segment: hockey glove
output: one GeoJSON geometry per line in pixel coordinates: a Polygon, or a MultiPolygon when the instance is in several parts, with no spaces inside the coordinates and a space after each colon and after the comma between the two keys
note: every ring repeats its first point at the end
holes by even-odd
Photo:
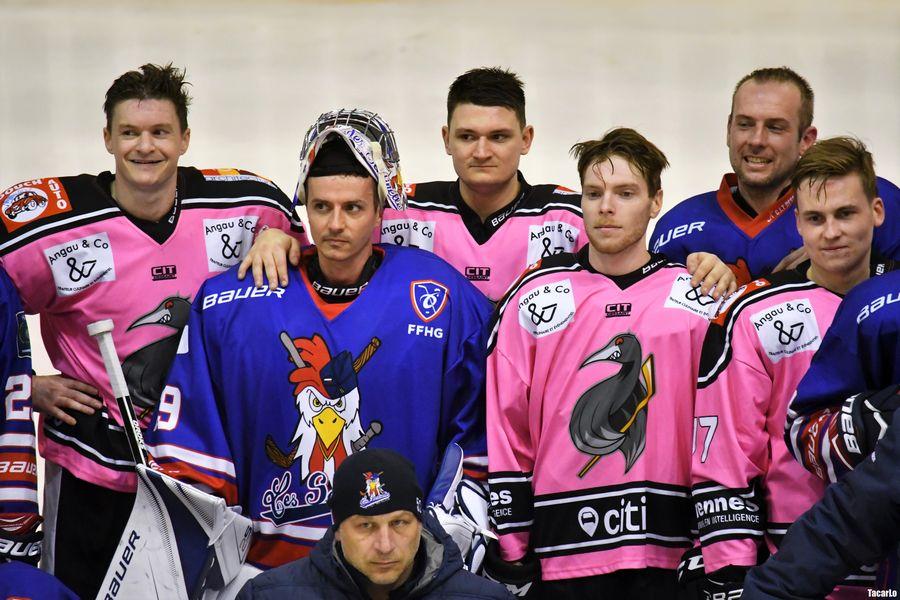
{"type": "Polygon", "coordinates": [[[493,540],[488,543],[484,561],[484,567],[482,575],[488,579],[504,585],[511,594],[517,598],[530,599],[538,598],[540,594],[538,587],[541,575],[540,564],[536,556],[532,553],[527,553],[521,560],[514,562],[508,562],[502,559],[500,555],[499,543],[493,540]]]}
{"type": "Polygon", "coordinates": [[[17,560],[37,566],[41,555],[41,541],[44,533],[36,531],[42,520],[39,515],[27,513],[29,514],[12,514],[0,515],[0,563],[17,560]]]}
{"type": "Polygon", "coordinates": [[[845,400],[839,413],[833,414],[827,431],[833,455],[836,451],[838,460],[832,460],[836,473],[842,473],[853,469],[859,462],[873,451],[877,442],[883,437],[887,430],[894,410],[900,407],[900,384],[895,384],[878,391],[870,391],[854,395],[845,400]]]}
{"type": "Polygon", "coordinates": [[[731,565],[714,572],[708,575],[706,579],[700,584],[701,594],[702,600],[739,600],[742,595],[745,578],[749,568],[731,565]]]}
{"type": "Polygon", "coordinates": [[[487,511],[489,504],[488,495],[483,483],[462,476],[463,452],[457,444],[453,443],[448,446],[431,491],[427,508],[458,546],[466,569],[478,575],[481,571],[487,542],[496,537],[488,529],[487,511]]]}

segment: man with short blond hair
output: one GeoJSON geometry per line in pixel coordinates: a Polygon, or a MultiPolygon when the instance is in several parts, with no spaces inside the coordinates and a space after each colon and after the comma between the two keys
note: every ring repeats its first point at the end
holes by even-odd
{"type": "MultiPolygon", "coordinates": [[[[729,264],[742,284],[774,271],[795,266],[807,258],[791,212],[797,200],[790,180],[799,160],[816,140],[818,133],[813,123],[813,92],[808,82],[789,67],[759,68],[740,80],[733,93],[731,110],[728,116],[726,140],[733,172],[725,175],[718,190],[698,195],[678,203],[660,218],[650,239],[652,249],[679,261],[687,261],[690,254],[700,251],[710,252],[729,264]]],[[[900,189],[887,180],[878,178],[876,182],[888,218],[875,231],[873,246],[887,258],[900,259],[900,189]]]]}
{"type": "MultiPolygon", "coordinates": [[[[747,570],[776,550],[789,525],[823,496],[825,485],[794,460],[784,442],[784,425],[788,404],[830,325],[843,295],[860,282],[891,267],[872,255],[872,232],[884,219],[883,201],[876,196],[875,179],[871,155],[857,139],[842,137],[816,142],[800,160],[792,181],[797,194],[795,217],[809,261],[798,266],[752,282],[713,320],[704,342],[696,402],[698,448],[693,457],[693,496],[707,580],[703,584],[710,596],[737,594],[747,570]]],[[[858,597],[861,590],[840,588],[834,598],[858,597]]],[[[872,574],[857,573],[853,583],[872,586],[872,574]]]]}

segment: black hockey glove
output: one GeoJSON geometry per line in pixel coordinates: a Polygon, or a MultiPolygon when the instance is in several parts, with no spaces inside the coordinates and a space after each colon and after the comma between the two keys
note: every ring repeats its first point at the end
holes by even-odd
{"type": "Polygon", "coordinates": [[[499,543],[492,540],[488,543],[484,559],[482,575],[486,578],[504,585],[514,597],[526,599],[534,599],[539,597],[540,565],[539,561],[534,554],[528,553],[518,562],[507,562],[500,557],[499,543]]]}
{"type": "Polygon", "coordinates": [[[900,407],[900,384],[895,384],[878,391],[871,391],[857,394],[846,399],[841,408],[841,412],[834,416],[828,431],[832,447],[838,449],[842,457],[846,459],[849,468],[853,467],[873,451],[877,442],[884,436],[892,419],[893,412],[900,407]]]}
{"type": "Polygon", "coordinates": [[[16,560],[37,566],[41,553],[41,541],[44,533],[36,530],[42,521],[40,516],[33,514],[6,514],[0,516],[0,563],[16,560]]]}
{"type": "Polygon", "coordinates": [[[742,596],[744,581],[749,568],[731,565],[710,573],[700,586],[701,592],[701,598],[704,600],[739,600],[742,596]]]}

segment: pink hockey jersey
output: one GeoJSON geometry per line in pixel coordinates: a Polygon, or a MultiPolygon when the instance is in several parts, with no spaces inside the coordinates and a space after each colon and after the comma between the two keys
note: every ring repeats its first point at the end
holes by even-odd
{"type": "Polygon", "coordinates": [[[489,342],[487,385],[488,454],[491,513],[499,538],[503,559],[516,560],[531,548],[541,560],[543,580],[568,579],[648,567],[675,569],[683,552],[692,545],[692,507],[690,497],[690,468],[695,377],[708,320],[718,303],[691,286],[688,271],[659,255],[631,274],[609,278],[591,269],[585,248],[576,255],[565,254],[546,259],[523,275],[501,303],[489,342]]]}
{"type": "MultiPolygon", "coordinates": [[[[834,317],[842,297],[805,279],[806,266],[754,281],[729,300],[729,308],[713,320],[704,342],[695,409],[695,449],[692,464],[694,510],[707,574],[729,565],[754,566],[767,556],[756,552],[764,538],[770,552],[775,552],[789,525],[823,496],[826,484],[803,468],[790,453],[784,441],[784,427],[788,405],[834,317]]],[[[851,583],[874,583],[873,575],[859,572],[847,580],[851,583]]],[[[833,597],[848,598],[860,590],[844,589],[833,597]]]]}
{"type": "Polygon", "coordinates": [[[527,266],[554,254],[576,251],[586,242],[579,193],[561,186],[549,185],[530,186],[519,173],[520,193],[513,202],[482,221],[461,198],[458,181],[412,184],[407,187],[408,209],[402,212],[385,208],[378,242],[417,247],[433,252],[448,262],[464,275],[483,293],[494,302],[498,301],[527,266]]]}
{"type": "Polygon", "coordinates": [[[113,336],[137,412],[146,417],[155,405],[189,313],[191,300],[205,278],[236,265],[249,249],[257,232],[270,226],[290,231],[305,243],[305,232],[290,220],[290,201],[272,182],[247,172],[234,170],[201,170],[179,167],[174,231],[160,244],[134,224],[109,195],[111,173],[40,179],[19,183],[0,193],[0,260],[20,292],[26,312],[40,314],[42,335],[51,362],[63,375],[89,383],[98,389],[106,407],[91,416],[72,412],[78,422],[74,427],[42,416],[38,447],[43,457],[66,468],[77,477],[108,488],[125,491],[135,489],[134,465],[121,426],[121,420],[96,343],[86,334],[87,323],[111,317],[115,324],[113,336]]]}

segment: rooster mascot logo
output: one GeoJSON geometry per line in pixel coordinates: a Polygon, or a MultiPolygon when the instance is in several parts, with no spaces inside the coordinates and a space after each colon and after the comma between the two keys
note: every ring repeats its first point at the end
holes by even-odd
{"type": "Polygon", "coordinates": [[[323,472],[331,479],[335,470],[349,454],[362,450],[370,440],[381,432],[381,423],[374,420],[364,432],[360,420],[360,395],[357,375],[381,344],[379,338],[373,338],[356,360],[346,349],[333,356],[323,338],[317,334],[309,338],[293,339],[283,331],[281,339],[295,367],[288,378],[294,385],[294,396],[299,417],[291,442],[292,448],[288,454],[282,452],[270,435],[266,441],[266,452],[271,461],[287,470],[294,462],[299,463],[300,479],[305,481],[310,473],[323,472]]]}

